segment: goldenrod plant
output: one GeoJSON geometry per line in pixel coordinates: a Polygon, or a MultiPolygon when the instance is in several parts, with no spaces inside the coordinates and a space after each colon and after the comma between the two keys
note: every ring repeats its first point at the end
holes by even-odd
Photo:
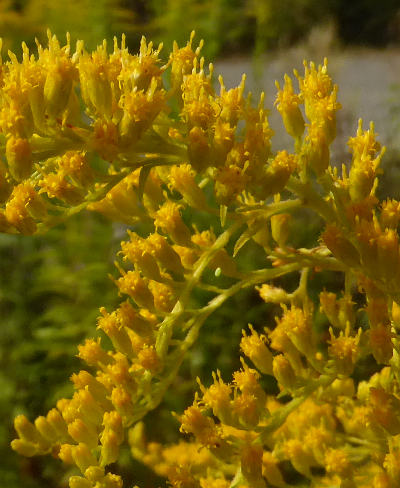
{"type": "Polygon", "coordinates": [[[349,143],[352,164],[339,168],[331,164],[330,147],[336,136],[337,90],[328,73],[327,64],[304,63],[304,74],[295,73],[299,88],[295,90],[293,77],[285,76],[275,101],[294,148],[273,152],[263,93],[255,103],[245,92],[245,76],[237,87],[228,90],[220,76],[214,88],[212,64],[207,69],[192,36],[183,48],[175,44],[165,65],[160,60],[160,49],[142,39],[138,55],[129,54],[122,38],[110,53],[105,42],[90,54],[79,40],[74,51],[68,38],[65,47],[50,33],[47,48],[39,44],[35,55],[24,45],[22,61],[10,52],[10,60],[2,64],[0,125],[3,148],[1,176],[1,231],[10,233],[39,234],[84,208],[101,213],[130,227],[115,261],[119,276],[113,278],[122,301],[113,311],[101,307],[97,325],[101,334],[77,347],[84,367],[70,378],[76,391],[71,398],[62,398],[48,413],[31,420],[22,414],[15,419],[16,438],[10,446],[22,456],[51,455],[70,467],[69,488],[122,488],[123,480],[116,467],[123,444],[128,442],[132,455],[177,488],[352,487],[396,488],[400,482],[400,398],[399,393],[400,261],[398,229],[400,203],[394,200],[379,201],[375,195],[383,150],[376,140],[373,124],[366,130],[361,123],[349,143]],[[276,308],[276,320],[265,323],[264,331],[243,322],[239,369],[226,379],[216,370],[211,382],[202,377],[193,386],[194,404],[174,414],[185,437],[177,444],[163,444],[144,429],[143,418],[161,404],[210,316],[227,305],[244,289],[255,289],[262,301],[276,308]],[[321,235],[308,247],[295,247],[297,221],[312,212],[321,220],[321,235]],[[315,292],[321,276],[334,275],[342,290],[323,288],[315,292]],[[248,249],[255,249],[258,257],[251,269],[243,265],[248,249]],[[279,286],[287,275],[298,282],[294,290],[279,286]]]}

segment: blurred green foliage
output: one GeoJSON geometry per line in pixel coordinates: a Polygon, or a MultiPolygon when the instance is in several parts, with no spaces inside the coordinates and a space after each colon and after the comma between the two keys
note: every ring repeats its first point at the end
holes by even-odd
{"type": "Polygon", "coordinates": [[[25,413],[36,416],[51,408],[57,399],[69,394],[72,388],[68,379],[71,374],[78,369],[77,346],[86,336],[94,336],[99,305],[103,305],[110,309],[116,306],[118,298],[108,274],[113,271],[113,261],[119,240],[112,225],[96,215],[84,213],[43,235],[32,237],[8,235],[0,235],[0,312],[1,320],[0,343],[0,425],[0,474],[1,486],[32,488],[47,486],[45,482],[46,475],[53,479],[58,464],[50,466],[41,475],[37,465],[41,461],[21,459],[10,450],[9,443],[14,435],[12,423],[14,415],[25,413]]]}
{"type": "Polygon", "coordinates": [[[9,49],[19,52],[22,40],[30,47],[35,45],[35,37],[42,43],[46,43],[48,28],[61,40],[65,39],[66,32],[70,32],[72,40],[84,39],[87,49],[94,49],[102,39],[112,40],[113,36],[120,36],[123,32],[131,30],[136,21],[134,12],[123,7],[121,0],[71,0],[67,2],[50,0],[0,0],[0,30],[5,52],[9,49]]]}
{"type": "Polygon", "coordinates": [[[400,38],[400,7],[397,0],[383,0],[378,4],[371,0],[356,0],[350,3],[344,0],[321,2],[317,0],[72,0],[65,2],[50,0],[0,0],[0,31],[7,49],[19,49],[22,40],[33,46],[35,37],[45,42],[47,27],[62,39],[68,30],[73,39],[83,38],[89,49],[94,48],[101,39],[111,40],[114,35],[126,33],[129,45],[136,47],[143,33],[155,42],[163,42],[168,53],[175,39],[181,46],[186,42],[192,30],[196,30],[198,37],[205,40],[204,55],[208,58],[226,54],[251,53],[259,54],[268,49],[288,46],[306,39],[313,27],[330,22],[335,25],[339,41],[345,44],[383,45],[398,42],[400,38]]]}

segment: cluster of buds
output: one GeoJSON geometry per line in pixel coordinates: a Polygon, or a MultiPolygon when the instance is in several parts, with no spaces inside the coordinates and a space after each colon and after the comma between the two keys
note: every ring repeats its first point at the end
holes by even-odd
{"type": "Polygon", "coordinates": [[[279,462],[269,450],[263,451],[259,435],[255,430],[257,426],[264,425],[270,414],[267,405],[269,400],[259,383],[260,374],[256,370],[249,368],[242,359],[243,369],[234,372],[232,383],[224,383],[219,372],[213,375],[213,383],[207,388],[200,383],[201,397],[196,396],[194,403],[178,417],[181,424],[181,432],[193,435],[195,439],[194,443],[181,442],[177,445],[165,446],[145,440],[142,424],[136,425],[130,432],[129,439],[133,456],[144,463],[155,467],[156,472],[168,478],[172,486],[190,486],[202,488],[229,487],[232,480],[232,466],[238,465],[237,481],[242,486],[266,488],[264,477],[269,481],[280,480],[282,487],[283,479],[277,464],[279,462]],[[218,419],[218,423],[214,421],[210,414],[218,419]]]}
{"type": "Polygon", "coordinates": [[[212,84],[213,65],[206,71],[199,47],[193,48],[193,35],[182,49],[175,44],[167,62],[161,65],[160,51],[142,39],[138,55],[129,54],[124,40],[109,53],[105,42],[90,54],[80,41],[72,54],[69,37],[64,47],[50,34],[48,48],[38,45],[37,59],[24,45],[21,63],[13,53],[2,69],[0,84],[0,129],[5,151],[0,166],[0,230],[31,234],[84,207],[134,227],[122,243],[117,266],[120,276],[112,278],[124,300],[112,313],[101,307],[98,322],[99,335],[79,346],[79,356],[89,367],[72,376],[75,392],[72,398],[59,400],[55,409],[31,422],[21,415],[14,422],[19,437],[12,442],[13,449],[26,456],[50,454],[81,471],[69,480],[70,488],[122,488],[121,476],[110,474],[108,466],[116,462],[128,427],[132,454],[178,488],[257,488],[290,486],[293,469],[306,486],[379,487],[395,488],[400,483],[399,450],[400,423],[399,408],[400,249],[398,231],[400,204],[395,199],[380,203],[375,195],[379,163],[384,152],[375,138],[374,126],[364,131],[360,122],[356,136],[348,140],[352,155],[351,168],[340,171],[330,164],[330,146],[336,135],[337,89],[328,74],[326,59],[321,67],[305,63],[304,77],[295,72],[300,89],[296,93],[291,77],[285,76],[283,88],[278,85],[277,106],[286,129],[295,141],[293,153],[283,150],[273,153],[263,93],[256,108],[245,94],[245,76],[237,87],[228,90],[220,76],[218,93],[212,84]],[[179,415],[181,431],[195,440],[168,446],[146,440],[140,419],[160,403],[207,317],[236,293],[255,286],[266,308],[281,305],[275,324],[268,323],[261,333],[253,325],[244,333],[239,346],[254,368],[244,361],[229,384],[217,372],[208,388],[199,380],[200,390],[192,405],[179,415]],[[305,206],[326,222],[319,241],[309,248],[297,247],[294,229],[305,206]],[[316,299],[314,278],[319,272],[342,274],[344,291],[323,290],[316,299]],[[293,292],[270,282],[290,273],[300,273],[299,285],[293,292]],[[256,270],[246,263],[246,245],[257,255],[256,270]],[[364,379],[360,359],[369,363],[373,375],[364,379]],[[212,296],[205,305],[195,297],[196,289],[212,296]],[[108,347],[101,344],[101,334],[106,334],[108,347]]]}
{"type": "Polygon", "coordinates": [[[175,45],[166,64],[160,62],[161,44],[156,50],[142,38],[138,55],[129,54],[123,37],[120,46],[115,39],[113,52],[108,54],[106,41],[90,54],[79,40],[74,53],[68,36],[65,47],[49,32],[48,48],[38,44],[37,59],[24,44],[22,62],[11,52],[9,61],[3,65],[0,89],[0,130],[5,142],[5,156],[0,169],[0,211],[2,231],[30,234],[55,223],[75,210],[86,206],[129,224],[143,216],[140,194],[136,184],[139,173],[134,170],[150,164],[183,164],[180,174],[173,178],[176,187],[194,208],[205,208],[205,200],[192,177],[184,174],[183,166],[189,162],[197,173],[207,173],[214,183],[215,198],[221,205],[231,205],[245,189],[263,199],[282,190],[291,173],[296,169],[296,158],[284,151],[273,157],[270,147],[271,132],[263,104],[263,94],[257,109],[251,106],[250,98],[243,98],[245,77],[238,87],[228,90],[220,77],[220,94],[215,93],[212,83],[212,65],[206,75],[203,58],[199,58],[200,47],[192,49],[193,36],[184,48],[175,45]],[[179,120],[170,115],[171,103],[177,103],[180,108],[179,120]],[[170,72],[171,88],[164,87],[164,74],[170,72]]]}
{"type": "Polygon", "coordinates": [[[102,309],[97,325],[110,339],[114,347],[114,351],[106,350],[102,345],[100,339],[89,339],[79,347],[79,356],[87,365],[89,370],[82,370],[71,378],[76,391],[71,399],[62,399],[57,402],[57,408],[52,409],[45,417],[38,417],[33,425],[22,415],[15,419],[15,426],[20,438],[13,441],[12,446],[17,452],[29,456],[51,453],[67,464],[77,465],[83,476],[75,476],[70,479],[71,488],[82,488],[100,486],[107,488],[119,488],[123,485],[120,477],[106,472],[104,468],[118,459],[120,446],[124,440],[124,432],[127,425],[131,424],[138,413],[134,407],[137,398],[144,394],[152,377],[160,367],[160,362],[154,346],[154,333],[156,325],[156,317],[145,311],[139,312],[126,300],[111,314],[102,309]]]}

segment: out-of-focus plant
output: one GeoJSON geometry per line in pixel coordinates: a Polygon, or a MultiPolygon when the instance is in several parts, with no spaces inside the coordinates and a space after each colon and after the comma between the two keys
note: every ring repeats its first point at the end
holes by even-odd
{"type": "Polygon", "coordinates": [[[269,48],[279,46],[288,46],[305,38],[314,25],[325,22],[329,17],[331,12],[329,4],[312,0],[285,0],[281,1],[277,0],[251,0],[247,2],[247,14],[253,21],[255,25],[255,55],[265,52],[269,48]]]}
{"type": "Polygon", "coordinates": [[[100,38],[110,40],[116,35],[130,31],[135,19],[129,9],[123,7],[121,0],[73,0],[66,2],[57,2],[49,0],[28,0],[23,9],[23,15],[28,19],[36,29],[41,29],[36,34],[40,41],[44,41],[46,37],[46,31],[49,27],[57,36],[63,36],[67,30],[74,39],[85,37],[87,48],[94,48],[97,44],[96,40],[100,38]]]}
{"type": "Polygon", "coordinates": [[[9,416],[10,412],[17,414],[35,410],[38,415],[46,404],[49,408],[56,400],[71,391],[67,378],[77,368],[76,343],[93,334],[93,324],[98,312],[98,304],[103,300],[113,306],[116,302],[111,283],[106,277],[112,268],[113,243],[115,239],[111,224],[93,214],[81,214],[43,236],[20,238],[22,236],[0,235],[1,276],[0,281],[0,313],[2,317],[0,340],[0,414],[3,420],[0,426],[0,453],[1,457],[0,478],[8,487],[40,487],[49,479],[55,483],[57,471],[49,467],[41,472],[40,464],[36,461],[21,462],[9,453],[9,444],[13,429],[9,416]]]}
{"type": "Polygon", "coordinates": [[[291,44],[305,38],[315,24],[326,21],[330,14],[330,6],[311,0],[303,0],[299,1],[287,0],[281,2],[274,0],[218,0],[214,1],[206,0],[170,0],[166,1],[152,0],[147,8],[149,22],[141,27],[153,37],[163,41],[168,49],[172,47],[172,40],[182,42],[194,28],[205,41],[205,52],[207,56],[213,56],[226,52],[231,53],[247,51],[259,55],[268,49],[291,44]]]}
{"type": "Polygon", "coordinates": [[[63,37],[68,30],[74,39],[85,37],[87,46],[91,48],[95,47],[99,38],[103,38],[111,41],[114,35],[119,35],[123,32],[131,32],[137,20],[131,10],[124,7],[121,0],[88,0],[64,2],[45,0],[27,0],[20,2],[14,2],[10,0],[0,0],[0,25],[4,48],[19,51],[22,40],[30,47],[35,47],[35,38],[45,42],[47,29],[51,28],[54,33],[63,37]]]}
{"type": "Polygon", "coordinates": [[[289,46],[307,39],[308,34],[317,26],[335,26],[334,31],[338,33],[341,41],[347,44],[364,43],[383,45],[388,42],[397,42],[399,38],[398,15],[399,10],[396,0],[384,0],[378,8],[374,2],[354,1],[350,8],[347,2],[337,0],[333,2],[320,2],[316,0],[150,0],[88,0],[65,2],[52,2],[48,0],[28,0],[20,1],[0,0],[0,19],[1,31],[7,48],[19,49],[21,38],[32,48],[35,36],[43,43],[47,26],[60,37],[68,30],[74,38],[84,37],[88,47],[93,48],[98,38],[110,40],[114,34],[126,33],[128,45],[135,45],[143,33],[149,36],[156,42],[163,42],[168,50],[172,48],[173,40],[182,43],[189,35],[192,29],[196,29],[198,35],[206,41],[204,53],[208,56],[242,53],[254,53],[256,57],[270,49],[289,46]],[[351,28],[356,24],[363,25],[358,29],[351,28]]]}
{"type": "Polygon", "coordinates": [[[251,40],[250,25],[251,21],[247,15],[246,4],[243,0],[218,0],[214,1],[208,0],[203,1],[195,0],[150,0],[149,5],[149,24],[143,26],[145,32],[148,32],[151,37],[165,44],[167,49],[171,49],[175,39],[180,45],[187,39],[191,31],[195,28],[198,35],[205,40],[205,55],[212,57],[225,52],[231,53],[235,51],[251,48],[251,40]]]}

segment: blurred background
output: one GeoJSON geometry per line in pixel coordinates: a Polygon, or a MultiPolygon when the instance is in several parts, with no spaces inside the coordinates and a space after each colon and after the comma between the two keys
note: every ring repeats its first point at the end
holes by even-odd
{"type": "MultiPolygon", "coordinates": [[[[142,34],[156,43],[163,42],[165,60],[175,38],[181,46],[186,43],[192,29],[205,41],[203,52],[207,62],[213,60],[216,74],[222,73],[227,87],[239,84],[243,71],[248,74],[247,87],[256,94],[265,89],[267,105],[271,109],[270,122],[275,134],[274,149],[292,148],[292,141],[283,131],[279,115],[273,107],[276,79],[280,81],[296,67],[301,73],[303,58],[320,63],[328,56],[329,68],[335,82],[339,84],[339,100],[343,105],[338,122],[338,137],[333,146],[333,159],[338,165],[349,160],[345,140],[356,132],[358,117],[363,117],[365,126],[374,119],[380,141],[387,145],[380,196],[400,197],[400,48],[400,8],[398,0],[332,0],[325,2],[317,0],[78,0],[0,0],[0,34],[3,39],[3,62],[7,61],[7,51],[11,50],[20,56],[22,40],[34,48],[36,38],[45,44],[47,27],[62,40],[68,30],[73,40],[84,39],[87,49],[92,49],[105,38],[109,40],[125,32],[131,52],[136,52],[142,34]]],[[[85,337],[94,335],[98,307],[103,306],[110,310],[117,305],[118,297],[108,274],[114,272],[113,261],[125,229],[94,214],[81,213],[43,236],[26,237],[1,235],[0,243],[0,486],[11,488],[61,488],[66,486],[60,464],[56,460],[22,459],[10,450],[9,443],[14,436],[12,420],[20,412],[32,419],[52,408],[58,398],[72,393],[68,377],[80,367],[76,347],[85,337]]],[[[231,372],[238,364],[238,346],[242,328],[249,322],[260,330],[267,325],[272,326],[275,309],[263,303],[251,289],[237,296],[205,326],[201,342],[194,348],[163,405],[149,417],[155,431],[163,433],[155,440],[171,442],[177,439],[177,422],[168,414],[172,409],[180,413],[192,400],[193,379],[198,375],[206,385],[212,370],[219,368],[225,380],[229,381],[231,372]],[[247,313],[236,314],[238,308],[247,313]]],[[[131,459],[127,451],[116,471],[122,472],[130,483],[147,488],[164,485],[131,459]]],[[[316,242],[320,222],[308,220],[296,229],[296,245],[307,246],[316,242]]],[[[256,248],[249,248],[242,266],[255,266],[259,258],[256,248]]],[[[341,288],[342,282],[322,275],[323,285],[331,291],[341,288]]],[[[293,289],[297,282],[276,283],[293,289]]],[[[276,385],[265,385],[272,393],[276,385]]]]}

